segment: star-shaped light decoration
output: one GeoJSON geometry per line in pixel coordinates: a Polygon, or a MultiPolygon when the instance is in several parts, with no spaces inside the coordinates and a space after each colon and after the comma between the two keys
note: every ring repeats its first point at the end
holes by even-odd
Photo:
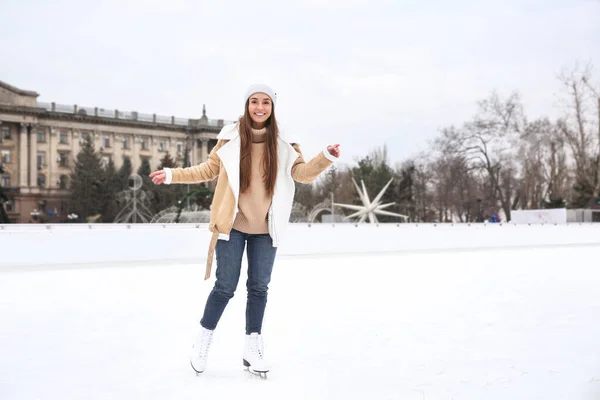
{"type": "Polygon", "coordinates": [[[370,223],[378,223],[376,215],[380,215],[393,216],[407,219],[408,216],[387,211],[384,211],[384,209],[395,204],[394,202],[381,205],[380,201],[393,179],[393,178],[389,181],[372,202],[370,200],[364,183],[361,179],[362,191],[361,190],[353,178],[352,180],[364,205],[365,206],[361,206],[333,203],[336,206],[353,210],[357,212],[343,218],[346,220],[357,217],[360,217],[359,222],[364,222],[368,216],[370,223]]]}

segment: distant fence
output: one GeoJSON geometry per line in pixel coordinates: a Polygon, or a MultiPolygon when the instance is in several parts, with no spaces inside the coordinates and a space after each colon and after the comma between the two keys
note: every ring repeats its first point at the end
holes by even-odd
{"type": "Polygon", "coordinates": [[[569,223],[579,223],[600,222],[600,210],[588,209],[573,209],[560,208],[556,209],[519,210],[511,210],[511,223],[524,224],[541,224],[556,223],[560,224],[569,223]]]}
{"type": "Polygon", "coordinates": [[[526,223],[546,223],[544,224],[553,223],[563,224],[567,223],[567,211],[564,207],[560,209],[550,209],[528,210],[511,210],[511,223],[521,224],[526,223]]]}

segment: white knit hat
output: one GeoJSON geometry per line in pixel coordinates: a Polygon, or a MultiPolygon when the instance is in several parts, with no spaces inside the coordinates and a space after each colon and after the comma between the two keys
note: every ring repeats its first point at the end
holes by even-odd
{"type": "Polygon", "coordinates": [[[248,100],[253,94],[258,93],[263,93],[267,95],[271,98],[274,106],[276,102],[276,94],[274,90],[270,87],[268,85],[262,84],[254,84],[249,87],[246,92],[244,101],[247,102],[248,100]]]}

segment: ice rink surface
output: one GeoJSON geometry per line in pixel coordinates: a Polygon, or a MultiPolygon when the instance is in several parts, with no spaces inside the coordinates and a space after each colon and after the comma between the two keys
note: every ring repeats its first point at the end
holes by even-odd
{"type": "Polygon", "coordinates": [[[444,399],[503,400],[600,399],[600,246],[575,246],[558,248],[334,257],[281,257],[276,261],[264,325],[265,349],[273,367],[265,381],[244,372],[241,357],[244,341],[245,289],[245,265],[238,289],[215,333],[206,372],[197,377],[190,367],[188,356],[195,330],[213,281],[202,281],[204,265],[119,265],[35,268],[7,268],[0,270],[0,400],[135,399],[245,399],[444,399]]]}

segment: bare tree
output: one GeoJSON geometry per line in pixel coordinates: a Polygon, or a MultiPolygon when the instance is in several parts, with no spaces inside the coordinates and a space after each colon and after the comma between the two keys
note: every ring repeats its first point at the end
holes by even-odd
{"type": "Polygon", "coordinates": [[[565,144],[564,139],[556,124],[551,122],[548,118],[542,118],[526,124],[523,134],[521,135],[516,160],[520,166],[521,179],[517,195],[514,201],[513,208],[525,208],[564,207],[567,194],[566,180],[568,176],[568,168],[566,160],[565,144]]]}
{"type": "Polygon", "coordinates": [[[473,170],[467,163],[465,159],[461,158],[454,158],[449,165],[450,176],[453,183],[453,192],[452,201],[454,213],[458,218],[460,222],[469,222],[474,221],[477,216],[478,208],[478,204],[477,199],[481,197],[477,188],[478,184],[478,177],[477,171],[473,170]]]}
{"type": "Polygon", "coordinates": [[[510,213],[512,205],[512,198],[516,181],[515,173],[516,169],[512,164],[512,151],[518,141],[518,136],[523,130],[524,122],[523,109],[518,93],[513,93],[503,101],[494,91],[488,98],[478,103],[478,112],[472,120],[466,123],[459,129],[453,127],[442,130],[442,137],[436,141],[436,150],[464,159],[470,169],[485,171],[491,187],[491,196],[501,204],[507,218],[510,219],[510,213]]]}
{"type": "Polygon", "coordinates": [[[476,188],[477,184],[477,179],[476,174],[463,157],[446,154],[441,154],[434,160],[430,162],[429,166],[432,176],[433,186],[432,193],[434,201],[433,205],[438,215],[438,220],[441,221],[451,222],[457,219],[461,222],[468,222],[475,218],[477,207],[477,200],[478,196],[476,188]]]}
{"type": "Polygon", "coordinates": [[[334,165],[320,178],[310,186],[310,190],[308,189],[300,190],[299,188],[309,185],[296,185],[296,191],[297,201],[303,205],[306,209],[310,210],[323,201],[330,200],[333,192],[335,202],[347,204],[353,204],[358,197],[352,182],[352,176],[350,168],[344,165],[334,165]]]}
{"type": "Polygon", "coordinates": [[[582,69],[576,66],[571,72],[563,72],[560,77],[566,93],[565,101],[566,105],[565,116],[557,123],[570,149],[575,166],[575,185],[574,189],[577,193],[576,206],[588,206],[590,199],[600,196],[600,91],[592,80],[592,67],[589,65],[582,69]]]}
{"type": "Polygon", "coordinates": [[[415,162],[413,186],[415,187],[413,192],[415,212],[416,216],[415,220],[422,222],[430,222],[436,220],[436,214],[433,208],[433,198],[432,189],[433,185],[432,180],[432,173],[428,164],[421,160],[415,162]]]}
{"type": "Polygon", "coordinates": [[[447,159],[440,158],[428,164],[431,175],[433,185],[432,190],[433,203],[432,205],[436,212],[438,221],[443,222],[450,221],[449,210],[451,214],[452,192],[452,182],[447,159]]]}

